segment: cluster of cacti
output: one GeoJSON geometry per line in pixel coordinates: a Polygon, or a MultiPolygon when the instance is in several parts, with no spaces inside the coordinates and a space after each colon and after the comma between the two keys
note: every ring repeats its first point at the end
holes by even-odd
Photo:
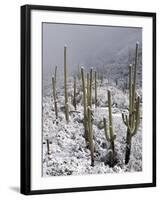
{"type": "Polygon", "coordinates": [[[112,164],[113,165],[115,158],[115,146],[114,141],[116,138],[116,136],[113,131],[112,116],[112,108],[111,97],[111,93],[109,89],[108,92],[108,103],[109,119],[109,128],[107,126],[106,118],[103,118],[104,128],[106,138],[109,143],[110,141],[111,151],[112,149],[112,154],[111,161],[110,161],[112,164]],[[109,134],[108,135],[108,131],[109,129],[109,134]]]}
{"type": "MultiPolygon", "coordinates": [[[[84,125],[84,133],[87,146],[89,146],[91,157],[91,166],[94,166],[94,152],[93,129],[93,123],[92,100],[92,96],[94,97],[95,108],[98,106],[97,89],[97,82],[98,84],[97,78],[98,74],[95,70],[93,74],[93,68],[91,68],[89,72],[85,74],[84,68],[79,69],[79,64],[78,66],[78,73],[77,80],[74,76],[73,89],[73,100],[74,112],[77,112],[77,83],[79,86],[78,80],[81,76],[81,84],[83,95],[83,103],[84,117],[83,121],[84,125]],[[94,87],[94,94],[92,95],[92,86],[94,87]]],[[[122,118],[124,123],[127,127],[126,146],[125,160],[125,164],[129,164],[128,163],[130,159],[131,147],[131,141],[132,137],[136,134],[139,126],[139,116],[140,98],[136,92],[136,79],[138,60],[138,42],[136,45],[135,65],[129,65],[129,87],[128,85],[129,91],[129,115],[122,113],[122,118]]],[[[112,151],[111,163],[113,164],[115,160],[115,143],[116,135],[114,134],[112,118],[112,106],[111,93],[109,89],[108,92],[108,126],[105,116],[102,121],[106,139],[109,143],[112,151]]],[[[64,91],[65,105],[64,103],[65,111],[65,118],[68,123],[69,121],[69,111],[68,102],[67,79],[67,62],[66,58],[67,48],[65,45],[64,50],[64,91]]],[[[57,100],[56,83],[57,75],[57,67],[56,65],[54,75],[52,78],[53,98],[56,118],[58,118],[57,100]]],[[[49,140],[46,140],[47,145],[47,149],[48,155],[50,151],[49,140]]],[[[98,78],[103,82],[103,74],[98,78]]],[[[118,79],[116,79],[115,82],[117,87],[118,83],[118,79]]],[[[127,89],[127,86],[124,88],[127,89]]]]}
{"type": "Polygon", "coordinates": [[[92,87],[93,77],[92,79],[93,74],[93,70],[91,67],[90,73],[87,73],[87,87],[86,84],[84,70],[83,66],[81,69],[82,86],[83,88],[83,97],[84,115],[84,122],[85,136],[87,144],[89,143],[89,147],[91,152],[91,165],[94,166],[94,146],[93,141],[92,124],[92,87]]]}
{"type": "Polygon", "coordinates": [[[52,78],[52,84],[53,92],[54,106],[56,118],[58,118],[58,114],[57,103],[57,99],[56,86],[56,79],[57,69],[57,65],[55,68],[55,72],[53,77],[52,78]]]}
{"type": "Polygon", "coordinates": [[[65,116],[67,123],[69,120],[69,112],[68,103],[68,99],[67,84],[67,65],[66,58],[67,48],[65,45],[64,50],[64,89],[65,103],[65,116]]]}
{"type": "Polygon", "coordinates": [[[140,98],[141,97],[137,96],[136,89],[136,79],[138,60],[138,42],[136,45],[135,62],[135,63],[133,67],[130,63],[129,68],[129,113],[130,114],[126,115],[122,113],[122,118],[124,123],[127,127],[126,147],[125,162],[126,165],[128,163],[130,159],[131,147],[131,141],[132,137],[136,134],[139,126],[139,112],[140,102],[140,98]]]}

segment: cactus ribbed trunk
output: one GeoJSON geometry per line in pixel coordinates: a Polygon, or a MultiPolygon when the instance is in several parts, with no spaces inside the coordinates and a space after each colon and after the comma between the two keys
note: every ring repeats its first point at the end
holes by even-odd
{"type": "Polygon", "coordinates": [[[113,153],[113,157],[115,153],[114,140],[113,127],[112,120],[112,108],[111,97],[111,93],[109,89],[108,92],[108,103],[109,117],[109,130],[111,142],[111,146],[113,153]]]}
{"type": "Polygon", "coordinates": [[[55,83],[56,85],[57,77],[57,66],[55,66],[54,79],[55,77],[55,83]]]}
{"type": "Polygon", "coordinates": [[[103,118],[104,128],[105,136],[107,141],[110,142],[110,137],[108,136],[107,125],[106,118],[105,117],[103,118]]]}
{"type": "Polygon", "coordinates": [[[56,120],[58,118],[58,114],[57,103],[56,90],[56,84],[55,77],[52,77],[52,82],[53,92],[54,106],[55,110],[56,120]]]}
{"type": "Polygon", "coordinates": [[[90,104],[90,77],[88,72],[87,74],[87,106],[91,105],[90,104]]]}
{"type": "Polygon", "coordinates": [[[94,148],[93,139],[92,124],[92,118],[91,109],[89,105],[88,107],[88,131],[89,129],[88,134],[89,144],[91,155],[91,166],[94,166],[94,148]]]}
{"type": "Polygon", "coordinates": [[[86,87],[85,82],[84,69],[82,68],[81,67],[82,84],[83,90],[83,94],[84,112],[84,118],[85,136],[87,145],[87,147],[89,143],[89,147],[91,154],[91,166],[94,166],[94,145],[93,140],[92,123],[92,111],[91,107],[92,103],[92,95],[91,97],[92,91],[92,68],[90,72],[91,73],[87,73],[87,85],[86,87]],[[86,92],[87,90],[87,94],[86,92]]]}
{"type": "Polygon", "coordinates": [[[93,68],[91,68],[90,73],[90,90],[89,94],[90,96],[90,100],[89,105],[92,110],[92,87],[93,73],[93,68]]]}
{"type": "Polygon", "coordinates": [[[107,128],[106,118],[103,118],[104,128],[106,140],[110,143],[110,147],[112,151],[112,153],[107,164],[109,164],[110,167],[113,167],[116,163],[115,148],[115,144],[114,142],[116,138],[116,134],[115,136],[113,132],[112,115],[112,109],[111,104],[112,106],[111,99],[111,93],[108,89],[108,104],[109,120],[109,128],[107,128]],[[109,135],[107,130],[107,129],[109,129],[109,135]]]}
{"type": "Polygon", "coordinates": [[[76,97],[76,77],[74,77],[74,96],[73,103],[75,110],[77,110],[77,106],[76,97]]]}
{"type": "Polygon", "coordinates": [[[138,43],[136,43],[135,59],[134,73],[133,77],[134,75],[133,80],[133,84],[132,99],[132,110],[134,110],[134,103],[136,95],[136,83],[137,71],[138,57],[138,43]]]}
{"type": "Polygon", "coordinates": [[[87,113],[87,101],[86,88],[85,81],[84,70],[85,69],[81,68],[81,75],[82,81],[83,95],[83,100],[84,114],[84,122],[85,136],[86,142],[87,144],[88,136],[88,131],[87,116],[88,118],[87,113]]]}
{"type": "Polygon", "coordinates": [[[47,146],[47,153],[49,156],[50,152],[50,148],[49,139],[46,140],[47,146]]]}
{"type": "Polygon", "coordinates": [[[131,147],[131,137],[132,137],[129,131],[130,130],[127,130],[127,134],[126,143],[126,147],[125,160],[125,164],[129,164],[128,163],[130,159],[131,147]]]}
{"type": "Polygon", "coordinates": [[[67,85],[67,70],[66,55],[67,48],[65,45],[64,50],[64,91],[65,95],[64,93],[65,97],[65,116],[67,123],[69,120],[69,115],[68,104],[68,100],[67,85]]]}
{"type": "Polygon", "coordinates": [[[95,80],[95,107],[97,107],[97,72],[95,70],[95,78],[94,76],[95,80]]]}

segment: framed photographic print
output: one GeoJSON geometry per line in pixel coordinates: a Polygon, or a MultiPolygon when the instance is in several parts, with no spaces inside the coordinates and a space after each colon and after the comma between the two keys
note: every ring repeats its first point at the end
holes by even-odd
{"type": "Polygon", "coordinates": [[[23,5],[21,9],[21,194],[36,194],[114,189],[148,187],[156,186],[156,13],[122,11],[79,8],[32,5],[23,5]]]}

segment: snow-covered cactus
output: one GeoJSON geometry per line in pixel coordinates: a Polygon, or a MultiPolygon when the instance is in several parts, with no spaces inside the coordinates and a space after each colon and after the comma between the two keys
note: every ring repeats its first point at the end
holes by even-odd
{"type": "Polygon", "coordinates": [[[87,86],[85,82],[84,68],[82,66],[81,70],[82,84],[83,91],[83,95],[84,113],[84,119],[85,137],[87,145],[87,147],[89,143],[89,147],[91,154],[91,166],[94,166],[94,149],[93,140],[92,123],[92,112],[91,108],[92,102],[91,96],[92,90],[91,84],[92,86],[92,68],[90,72],[91,73],[87,73],[87,86]]]}
{"type": "Polygon", "coordinates": [[[88,139],[88,131],[87,116],[88,118],[87,113],[87,100],[86,87],[85,80],[84,69],[85,68],[81,67],[81,74],[82,84],[83,96],[83,100],[84,114],[84,123],[85,135],[86,143],[88,139]]]}
{"type": "Polygon", "coordinates": [[[97,107],[97,72],[95,70],[94,74],[95,86],[95,107],[97,107]]]}
{"type": "Polygon", "coordinates": [[[55,83],[56,85],[57,77],[57,66],[55,66],[55,70],[54,75],[55,79],[55,83]]]}
{"type": "Polygon", "coordinates": [[[56,77],[52,77],[52,84],[53,92],[54,106],[55,111],[56,119],[58,118],[58,112],[57,105],[57,101],[56,88],[56,77]]]}
{"type": "Polygon", "coordinates": [[[92,110],[92,88],[93,74],[93,68],[91,68],[90,71],[90,85],[89,98],[89,105],[92,110]]]}
{"type": "Polygon", "coordinates": [[[47,149],[47,153],[49,156],[51,152],[50,149],[50,143],[49,139],[46,139],[47,149]]]}
{"type": "Polygon", "coordinates": [[[66,54],[67,48],[68,47],[64,46],[64,88],[65,102],[65,116],[67,123],[69,120],[69,115],[68,104],[68,100],[67,85],[67,69],[66,58],[66,54]]]}
{"type": "Polygon", "coordinates": [[[113,133],[113,129],[112,116],[112,108],[111,104],[112,106],[111,99],[111,93],[109,89],[108,91],[108,104],[109,120],[109,128],[107,128],[106,118],[103,118],[104,128],[106,138],[108,142],[110,142],[111,147],[112,151],[113,155],[112,153],[113,157],[112,160],[114,160],[115,154],[115,147],[114,140],[116,139],[116,135],[113,133]],[[106,129],[109,129],[109,133],[108,135],[108,130],[106,129]]]}
{"type": "Polygon", "coordinates": [[[102,73],[100,76],[101,84],[103,84],[103,80],[104,78],[102,73]]]}
{"type": "Polygon", "coordinates": [[[131,141],[132,137],[136,134],[139,126],[140,116],[140,97],[137,95],[136,90],[136,77],[137,73],[138,57],[138,43],[136,43],[135,61],[134,69],[133,67],[130,63],[129,68],[129,114],[127,115],[126,116],[123,112],[122,114],[122,118],[124,123],[127,127],[126,147],[125,162],[127,165],[130,159],[131,147],[131,141]]]}
{"type": "Polygon", "coordinates": [[[76,97],[76,77],[74,77],[74,94],[73,101],[73,105],[75,109],[76,110],[77,110],[77,106],[76,97]]]}
{"type": "Polygon", "coordinates": [[[81,78],[81,71],[79,63],[78,66],[78,72],[77,76],[80,81],[81,78]]]}
{"type": "Polygon", "coordinates": [[[90,105],[90,77],[88,72],[87,75],[87,105],[90,105]]]}
{"type": "Polygon", "coordinates": [[[87,110],[88,116],[88,138],[89,146],[91,154],[91,166],[94,166],[94,148],[93,139],[92,124],[92,111],[89,105],[87,110]]]}
{"type": "Polygon", "coordinates": [[[118,86],[118,79],[116,77],[115,82],[116,86],[118,86]]]}

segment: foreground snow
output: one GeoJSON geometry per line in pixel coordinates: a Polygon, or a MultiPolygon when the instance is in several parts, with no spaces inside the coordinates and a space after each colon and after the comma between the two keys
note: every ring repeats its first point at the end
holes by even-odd
{"type": "Polygon", "coordinates": [[[106,105],[106,98],[107,93],[105,88],[103,86],[98,90],[99,103],[99,107],[95,108],[93,104],[93,114],[94,118],[93,125],[93,130],[95,149],[95,165],[93,168],[91,165],[90,152],[86,145],[84,136],[83,115],[83,111],[82,102],[79,103],[77,107],[77,112],[74,112],[74,109],[72,105],[69,105],[70,110],[69,123],[66,122],[63,107],[64,98],[62,93],[58,93],[59,99],[58,97],[59,116],[56,121],[55,114],[53,105],[53,100],[51,96],[43,97],[43,176],[51,176],[74,175],[96,174],[105,173],[114,173],[142,171],[142,130],[141,123],[137,133],[132,139],[132,149],[130,161],[128,165],[124,164],[125,149],[126,127],[122,121],[121,115],[122,111],[127,113],[127,95],[120,94],[120,90],[115,90],[117,89],[111,87],[112,92],[112,96],[114,105],[112,109],[113,115],[113,123],[115,134],[116,134],[115,147],[117,154],[118,163],[112,168],[107,165],[106,162],[110,153],[109,144],[106,140],[104,132],[104,129],[101,129],[101,122],[105,116],[108,120],[108,109],[106,105]],[[46,139],[49,139],[51,143],[50,146],[50,155],[47,154],[47,148],[46,139]]]}

